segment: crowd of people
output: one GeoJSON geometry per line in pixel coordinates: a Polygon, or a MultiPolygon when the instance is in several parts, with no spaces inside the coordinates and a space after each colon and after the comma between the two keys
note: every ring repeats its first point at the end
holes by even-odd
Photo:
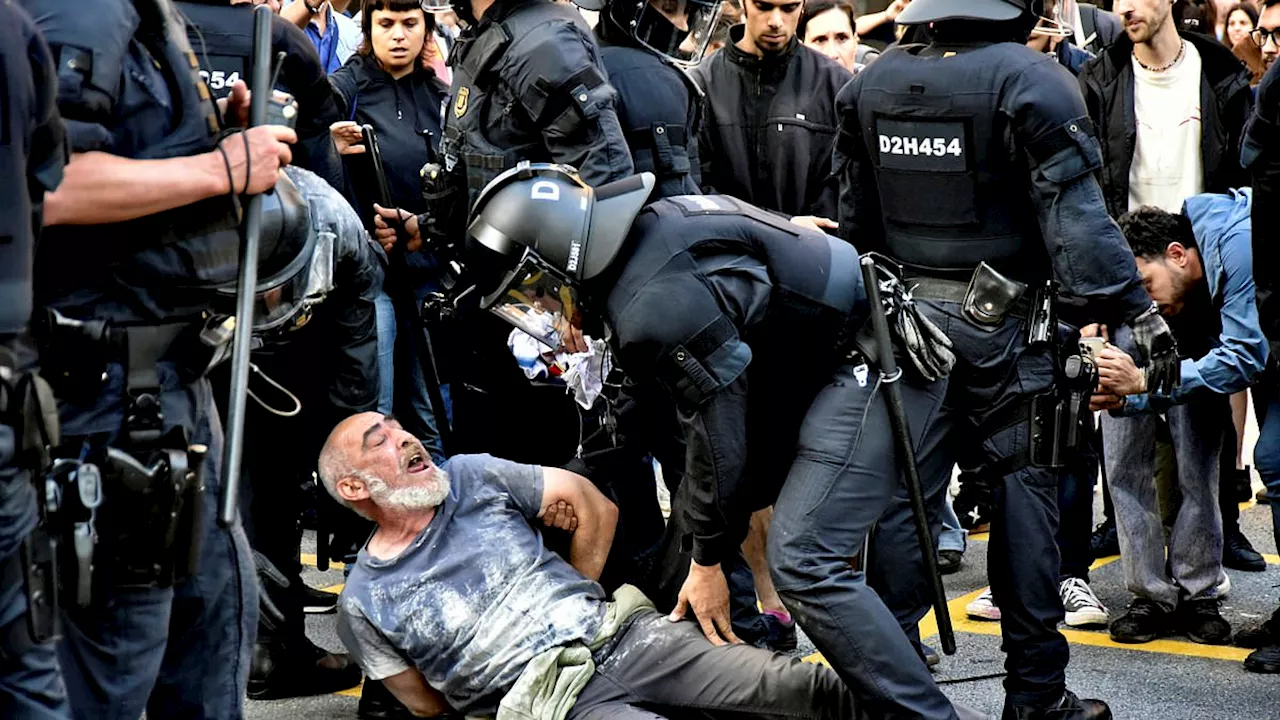
{"type": "Polygon", "coordinates": [[[919,625],[965,557],[968,533],[989,530],[988,587],[965,612],[1001,624],[1006,669],[1003,720],[1106,720],[1111,709],[1066,688],[1068,645],[1058,626],[1106,628],[1115,642],[1147,643],[1166,636],[1250,648],[1245,670],[1280,674],[1280,610],[1257,627],[1232,627],[1219,610],[1233,571],[1262,572],[1267,564],[1240,529],[1239,503],[1280,498],[1280,321],[1267,241],[1280,213],[1280,0],[454,0],[15,0],[0,7],[0,488],[0,716],[19,718],[241,718],[244,700],[301,697],[362,687],[359,718],[497,716],[499,720],[668,717],[979,718],[940,691],[919,625]],[[304,529],[315,532],[319,565],[346,564],[342,595],[306,586],[299,557],[304,529]],[[1089,583],[1092,561],[1118,553],[1131,603],[1107,609],[1089,583]],[[327,652],[306,636],[307,613],[334,613],[346,653],[327,652]],[[798,629],[829,664],[795,662],[798,629]],[[1260,434],[1250,460],[1243,448],[1250,405],[1260,434]],[[243,260],[256,247],[257,282],[244,283],[243,260]],[[247,365],[233,358],[239,337],[252,345],[247,365]]]}

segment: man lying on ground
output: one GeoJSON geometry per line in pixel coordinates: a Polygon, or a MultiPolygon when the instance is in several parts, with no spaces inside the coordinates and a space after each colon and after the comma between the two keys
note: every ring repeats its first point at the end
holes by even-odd
{"type": "Polygon", "coordinates": [[[545,720],[615,717],[654,718],[665,712],[768,718],[863,718],[847,688],[830,669],[743,645],[714,647],[692,621],[669,622],[635,589],[625,585],[610,600],[596,582],[613,538],[617,509],[585,478],[564,470],[517,464],[485,455],[458,455],[437,468],[420,442],[390,417],[365,412],[346,419],[331,433],[319,458],[320,478],[334,499],[377,523],[377,530],[360,553],[340,599],[339,634],[370,680],[381,680],[416,715],[462,714],[545,720]],[[546,549],[532,521],[539,518],[572,532],[568,562],[546,549]]]}

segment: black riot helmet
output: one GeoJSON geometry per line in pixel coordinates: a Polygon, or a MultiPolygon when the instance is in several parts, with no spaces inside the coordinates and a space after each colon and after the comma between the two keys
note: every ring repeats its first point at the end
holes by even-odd
{"type": "Polygon", "coordinates": [[[968,20],[1002,22],[1017,20],[1032,12],[1033,0],[914,0],[897,16],[896,23],[902,25],[914,25],[956,20],[968,20]]]}
{"type": "Polygon", "coordinates": [[[580,7],[587,10],[598,10],[610,33],[620,32],[645,47],[665,56],[681,66],[690,67],[700,62],[710,41],[722,7],[721,0],[573,0],[580,7]]]}
{"type": "Polygon", "coordinates": [[[573,168],[561,165],[523,162],[495,178],[483,189],[473,208],[468,231],[468,265],[482,291],[488,291],[479,304],[552,348],[559,347],[559,334],[569,325],[581,328],[577,296],[581,283],[603,274],[613,263],[623,246],[636,215],[647,202],[656,180],[652,173],[643,173],[593,189],[580,179],[573,168]],[[503,277],[475,277],[478,271],[503,277]]]}

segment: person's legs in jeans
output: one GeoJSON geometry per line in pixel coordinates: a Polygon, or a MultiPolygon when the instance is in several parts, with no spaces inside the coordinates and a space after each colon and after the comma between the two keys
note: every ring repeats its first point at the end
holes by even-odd
{"type": "MultiPolygon", "coordinates": [[[[801,428],[798,454],[776,504],[767,553],[777,589],[786,607],[836,671],[873,715],[948,719],[956,716],[951,704],[940,691],[891,612],[867,584],[864,572],[851,567],[849,559],[860,552],[867,534],[902,485],[881,384],[877,380],[860,386],[853,365],[844,365],[813,402],[801,428]]],[[[950,425],[939,415],[948,382],[944,380],[919,388],[902,382],[902,389],[923,477],[936,476],[936,466],[950,467],[952,460],[942,445],[950,425]]],[[[920,556],[913,542],[903,556],[920,556]]]]}
{"type": "Polygon", "coordinates": [[[1102,420],[1106,465],[1119,536],[1122,563],[1128,589],[1137,596],[1154,601],[1170,611],[1176,608],[1179,592],[1166,573],[1164,526],[1160,517],[1154,480],[1156,416],[1151,414],[1117,418],[1103,413],[1102,420]]]}
{"type": "Polygon", "coordinates": [[[944,496],[944,503],[940,517],[941,523],[941,530],[937,544],[939,551],[948,550],[964,553],[967,549],[967,532],[961,526],[953,505],[953,499],[948,491],[944,496]]]}
{"type": "Polygon", "coordinates": [[[1183,598],[1193,600],[1217,597],[1217,588],[1222,572],[1223,526],[1218,502],[1220,454],[1226,427],[1231,423],[1227,397],[1215,395],[1170,408],[1167,415],[1178,465],[1178,485],[1181,491],[1182,501],[1171,531],[1168,558],[1174,581],[1181,589],[1183,598]]]}
{"type": "Polygon", "coordinates": [[[713,646],[703,635],[694,621],[672,623],[655,611],[641,611],[611,641],[595,653],[596,671],[568,713],[568,720],[598,719],[620,717],[642,720],[657,717],[757,718],[775,720],[782,718],[846,720],[866,717],[864,710],[834,672],[822,666],[743,645],[713,646]]]}
{"type": "Polygon", "coordinates": [[[392,413],[394,404],[395,370],[395,346],[397,334],[396,316],[393,302],[385,291],[380,291],[375,299],[378,356],[380,383],[377,411],[384,415],[392,413]]]}

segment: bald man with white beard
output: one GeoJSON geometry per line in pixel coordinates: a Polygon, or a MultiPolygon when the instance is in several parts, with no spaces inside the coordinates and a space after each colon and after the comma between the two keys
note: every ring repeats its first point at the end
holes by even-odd
{"type": "Polygon", "coordinates": [[[421,442],[388,416],[366,412],[348,418],[331,433],[319,458],[323,486],[337,500],[378,525],[358,557],[340,599],[339,634],[370,680],[379,680],[417,716],[460,714],[569,720],[614,717],[654,720],[666,708],[698,707],[710,717],[813,720],[867,717],[831,669],[743,645],[713,647],[693,621],[674,622],[656,612],[641,592],[625,585],[609,599],[597,582],[613,537],[617,508],[585,478],[565,470],[518,464],[485,455],[459,455],[436,467],[421,442]],[[536,520],[571,532],[568,562],[545,547],[536,520]]]}

